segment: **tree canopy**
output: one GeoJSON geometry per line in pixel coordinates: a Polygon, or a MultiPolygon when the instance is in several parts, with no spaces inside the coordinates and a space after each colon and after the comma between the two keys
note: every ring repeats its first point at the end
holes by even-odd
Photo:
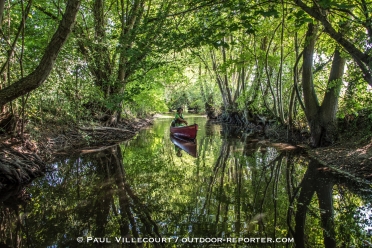
{"type": "Polygon", "coordinates": [[[173,1],[144,0],[126,1],[86,1],[80,5],[80,1],[50,2],[36,0],[10,3],[0,1],[1,50],[0,104],[3,113],[11,111],[14,115],[23,115],[23,119],[35,119],[69,117],[64,120],[76,122],[92,118],[113,126],[124,117],[143,115],[164,111],[182,105],[200,112],[214,110],[223,120],[246,124],[256,115],[263,115],[280,123],[292,127],[308,126],[313,136],[313,145],[318,146],[334,142],[335,117],[353,114],[370,109],[367,104],[372,97],[368,85],[372,85],[371,73],[372,53],[371,3],[363,0],[357,1],[346,0],[334,2],[329,0],[307,1],[208,1],[191,0],[173,1]]]}

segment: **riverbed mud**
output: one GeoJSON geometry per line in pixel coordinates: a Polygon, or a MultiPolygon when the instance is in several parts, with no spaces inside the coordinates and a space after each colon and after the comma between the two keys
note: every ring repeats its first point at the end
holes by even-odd
{"type": "Polygon", "coordinates": [[[310,156],[325,166],[335,169],[352,177],[363,179],[372,182],[372,141],[366,144],[357,146],[351,143],[348,144],[346,143],[328,147],[313,149],[308,149],[307,151],[310,156]]]}

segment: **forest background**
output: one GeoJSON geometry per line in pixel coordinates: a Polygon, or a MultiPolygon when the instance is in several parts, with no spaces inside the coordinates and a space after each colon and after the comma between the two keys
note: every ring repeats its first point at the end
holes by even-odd
{"type": "Polygon", "coordinates": [[[295,132],[309,135],[309,144],[314,147],[322,147],[336,144],[340,139],[340,133],[347,134],[344,139],[357,136],[361,145],[370,142],[372,113],[371,99],[372,74],[372,3],[364,0],[342,1],[319,0],[315,1],[245,1],[237,0],[215,1],[185,0],[81,1],[76,0],[60,1],[25,0],[15,1],[0,0],[0,132],[23,140],[38,140],[43,130],[72,125],[78,127],[94,126],[117,127],[130,120],[172,110],[180,106],[222,121],[245,126],[271,123],[295,132]]]}

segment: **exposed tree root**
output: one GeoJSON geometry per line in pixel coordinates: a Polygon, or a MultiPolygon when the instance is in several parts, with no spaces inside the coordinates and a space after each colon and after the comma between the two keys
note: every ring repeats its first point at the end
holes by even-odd
{"type": "Polygon", "coordinates": [[[16,126],[16,119],[14,115],[8,112],[6,113],[4,113],[0,114],[0,133],[10,133],[14,131],[16,126]]]}
{"type": "Polygon", "coordinates": [[[69,151],[73,150],[74,151],[80,150],[87,147],[96,147],[109,146],[128,139],[134,136],[139,129],[152,124],[152,119],[143,119],[138,121],[126,122],[122,122],[115,127],[100,126],[82,127],[68,127],[62,130],[43,130],[46,134],[39,140],[38,145],[41,154],[48,160],[52,160],[52,157],[47,158],[51,154],[69,151]]]}
{"type": "Polygon", "coordinates": [[[254,114],[247,111],[243,112],[224,112],[218,116],[217,121],[226,124],[238,127],[239,130],[244,137],[249,136],[256,135],[263,136],[270,139],[281,142],[290,142],[296,144],[307,143],[309,138],[307,135],[307,133],[295,128],[290,129],[286,126],[277,123],[277,121],[273,119],[269,119],[268,117],[255,114],[254,114]]]}
{"type": "Polygon", "coordinates": [[[26,150],[19,151],[10,146],[4,144],[0,144],[0,183],[5,184],[28,184],[31,180],[44,174],[46,168],[46,164],[42,161],[38,155],[30,152],[26,150]]]}
{"type": "Polygon", "coordinates": [[[42,176],[48,170],[45,161],[53,161],[57,152],[62,150],[85,153],[102,150],[108,146],[115,144],[133,137],[138,130],[144,127],[152,124],[152,118],[135,121],[123,121],[115,127],[108,127],[104,126],[94,127],[57,127],[48,125],[41,127],[42,133],[39,134],[41,138],[38,143],[32,142],[28,134],[26,139],[21,141],[6,135],[0,137],[0,203],[9,206],[13,204],[18,205],[28,199],[23,187],[36,178],[42,176]],[[97,147],[92,149],[92,146],[97,147]]]}

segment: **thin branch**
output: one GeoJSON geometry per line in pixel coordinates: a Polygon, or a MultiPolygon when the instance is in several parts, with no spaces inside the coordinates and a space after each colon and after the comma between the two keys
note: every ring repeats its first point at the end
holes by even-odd
{"type": "Polygon", "coordinates": [[[18,39],[23,30],[24,29],[26,20],[27,20],[28,14],[30,10],[32,2],[32,0],[28,2],[24,15],[18,29],[18,31],[14,39],[9,52],[8,51],[8,55],[7,59],[0,70],[0,74],[2,74],[7,66],[10,60],[11,56],[14,52],[18,39]]]}

